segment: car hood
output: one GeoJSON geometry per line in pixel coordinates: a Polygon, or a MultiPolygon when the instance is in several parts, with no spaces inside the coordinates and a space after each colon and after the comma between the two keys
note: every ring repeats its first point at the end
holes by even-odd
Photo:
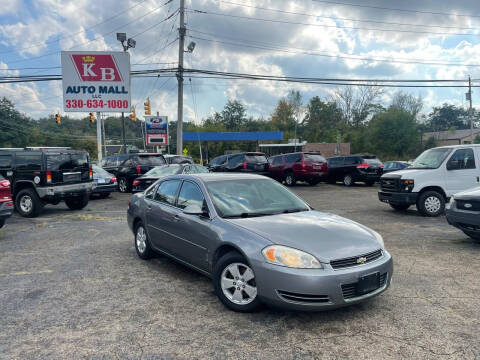
{"type": "Polygon", "coordinates": [[[401,178],[405,179],[425,175],[423,174],[431,175],[431,171],[437,169],[410,169],[406,168],[406,169],[394,171],[389,172],[382,176],[384,178],[401,178]]]}
{"type": "Polygon", "coordinates": [[[259,217],[235,219],[228,219],[227,221],[263,237],[273,243],[291,247],[308,252],[316,257],[322,262],[326,263],[332,260],[356,256],[378,250],[381,246],[370,229],[353,221],[332,214],[315,211],[305,211],[296,213],[275,215],[264,217],[259,217]]]}
{"type": "Polygon", "coordinates": [[[476,187],[471,189],[457,193],[454,196],[455,199],[462,200],[480,200],[480,187],[476,187]]]}

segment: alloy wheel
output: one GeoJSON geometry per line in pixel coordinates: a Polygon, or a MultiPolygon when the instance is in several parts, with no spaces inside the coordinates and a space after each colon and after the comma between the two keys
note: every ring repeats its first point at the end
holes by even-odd
{"type": "Polygon", "coordinates": [[[25,213],[30,213],[32,210],[33,206],[33,202],[32,198],[28,195],[24,195],[20,200],[20,206],[21,210],[25,213]]]}
{"type": "Polygon", "coordinates": [[[127,187],[126,180],[122,178],[122,179],[119,180],[119,188],[120,192],[124,193],[125,191],[126,193],[127,187]]]}
{"type": "Polygon", "coordinates": [[[139,226],[136,233],[136,244],[137,248],[140,253],[144,253],[147,246],[146,242],[147,240],[145,229],[144,230],[143,226],[139,226]]]}
{"type": "Polygon", "coordinates": [[[345,186],[350,186],[352,183],[352,177],[350,175],[346,175],[344,178],[344,182],[343,180],[345,186]]]}
{"type": "Polygon", "coordinates": [[[253,270],[248,266],[242,263],[231,263],[222,271],[220,284],[223,293],[228,300],[238,305],[247,305],[256,299],[257,295],[257,290],[253,270]]]}

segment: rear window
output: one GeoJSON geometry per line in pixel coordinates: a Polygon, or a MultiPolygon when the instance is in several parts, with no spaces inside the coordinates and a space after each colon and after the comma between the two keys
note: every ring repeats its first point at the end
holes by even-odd
{"type": "Polygon", "coordinates": [[[377,158],[362,158],[363,162],[364,162],[368,164],[379,164],[381,163],[379,159],[377,158]]]}
{"type": "Polygon", "coordinates": [[[69,170],[81,168],[85,169],[89,168],[89,159],[88,154],[84,153],[78,154],[65,154],[47,155],[47,169],[55,171],[62,170],[69,170]]]}
{"type": "Polygon", "coordinates": [[[138,156],[137,160],[138,164],[143,165],[149,165],[156,166],[165,165],[166,163],[162,155],[150,155],[148,156],[138,156]]]}
{"type": "Polygon", "coordinates": [[[181,156],[180,156],[169,157],[168,162],[171,164],[177,164],[188,163],[193,164],[193,160],[191,157],[181,156]]]}
{"type": "Polygon", "coordinates": [[[266,156],[262,154],[246,154],[245,156],[245,160],[248,162],[265,163],[267,162],[266,156]]]}
{"type": "Polygon", "coordinates": [[[322,155],[318,154],[304,154],[304,158],[306,161],[319,162],[324,162],[326,161],[324,157],[322,155]]]}

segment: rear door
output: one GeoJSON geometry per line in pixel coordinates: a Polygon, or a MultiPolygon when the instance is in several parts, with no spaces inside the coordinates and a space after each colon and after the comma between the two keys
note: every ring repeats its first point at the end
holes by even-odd
{"type": "Polygon", "coordinates": [[[53,185],[60,185],[74,183],[79,183],[85,181],[89,181],[89,158],[87,152],[80,152],[76,153],[68,153],[46,154],[46,170],[51,172],[52,182],[53,185]]]}
{"type": "Polygon", "coordinates": [[[449,195],[478,186],[478,178],[480,175],[478,157],[476,160],[473,148],[467,147],[465,148],[457,149],[450,157],[446,164],[446,177],[447,191],[449,195]]]}
{"type": "Polygon", "coordinates": [[[343,179],[343,169],[344,157],[337,157],[333,158],[328,159],[328,176],[329,180],[334,181],[340,180],[343,179]]]}

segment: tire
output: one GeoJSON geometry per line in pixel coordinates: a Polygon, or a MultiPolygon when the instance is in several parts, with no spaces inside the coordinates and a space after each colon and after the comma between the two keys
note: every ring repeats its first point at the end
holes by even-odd
{"type": "Polygon", "coordinates": [[[151,259],[154,255],[154,251],[151,247],[148,235],[142,222],[140,220],[135,227],[134,244],[137,255],[142,259],[145,260],[151,259]]]}
{"type": "Polygon", "coordinates": [[[118,179],[118,188],[121,193],[127,193],[131,191],[131,187],[127,179],[128,178],[122,177],[118,179]]]}
{"type": "Polygon", "coordinates": [[[4,226],[5,222],[5,219],[0,219],[0,229],[4,226]]]}
{"type": "Polygon", "coordinates": [[[295,186],[296,182],[296,178],[294,174],[291,172],[290,172],[285,175],[285,182],[287,186],[295,186]]]}
{"type": "Polygon", "coordinates": [[[88,204],[89,200],[89,196],[85,195],[84,195],[80,197],[69,198],[65,199],[65,202],[69,209],[74,210],[80,210],[82,209],[88,204]]]}
{"type": "Polygon", "coordinates": [[[35,190],[31,188],[20,190],[16,197],[15,201],[15,205],[18,212],[22,217],[26,217],[30,218],[37,217],[40,213],[44,205],[35,190]]]}
{"type": "Polygon", "coordinates": [[[431,217],[435,217],[440,215],[444,213],[445,207],[445,200],[442,194],[435,191],[426,191],[421,193],[417,201],[417,208],[420,213],[424,216],[431,217]]]}
{"type": "Polygon", "coordinates": [[[353,183],[353,179],[351,175],[350,174],[346,174],[343,179],[343,184],[348,187],[352,186],[354,182],[353,183]]]}
{"type": "Polygon", "coordinates": [[[389,204],[394,210],[399,211],[406,211],[410,206],[411,205],[403,204],[389,204]]]}
{"type": "Polygon", "coordinates": [[[257,291],[254,274],[248,263],[242,255],[236,252],[229,252],[220,258],[215,265],[213,276],[213,281],[216,294],[224,305],[231,310],[238,312],[252,312],[258,310],[261,305],[257,291]],[[249,279],[242,277],[248,273],[249,279]]]}
{"type": "Polygon", "coordinates": [[[374,185],[375,183],[375,181],[373,181],[369,180],[371,181],[366,181],[365,184],[370,187],[374,185]]]}

